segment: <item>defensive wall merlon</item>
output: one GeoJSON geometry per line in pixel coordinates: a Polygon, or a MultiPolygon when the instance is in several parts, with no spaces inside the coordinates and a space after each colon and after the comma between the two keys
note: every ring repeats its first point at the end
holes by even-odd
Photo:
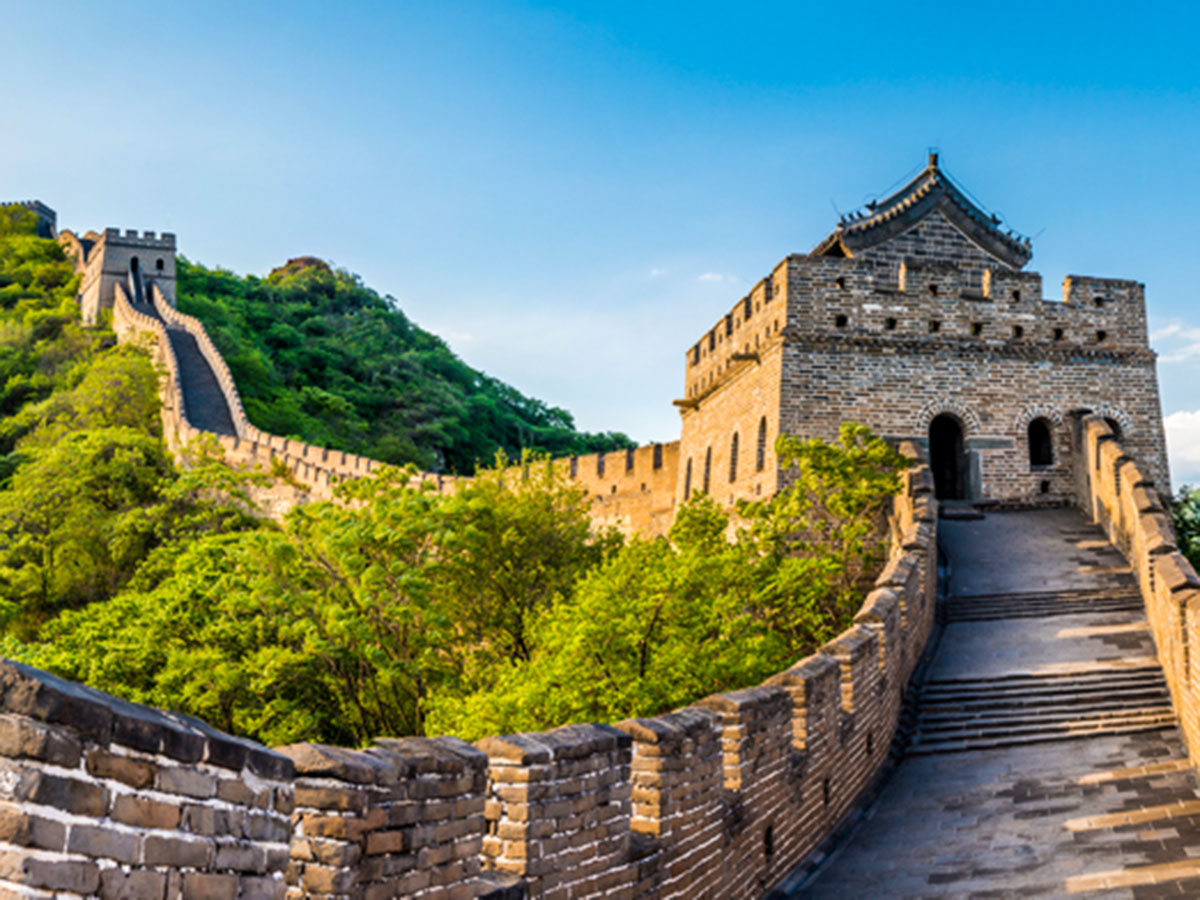
{"type": "Polygon", "coordinates": [[[685,397],[678,404],[688,406],[706,394],[732,370],[754,361],[783,341],[866,338],[885,341],[972,342],[979,345],[1022,349],[1031,354],[1086,350],[1096,352],[1141,350],[1149,354],[1144,286],[1136,281],[1075,275],[1064,278],[1061,301],[1043,298],[1041,274],[1000,267],[984,270],[981,290],[972,288],[962,264],[953,261],[904,260],[893,277],[883,277],[878,263],[869,259],[793,254],[784,259],[686,352],[685,397]]]}
{"type": "Polygon", "coordinates": [[[1084,465],[1076,471],[1078,503],[1084,514],[1102,526],[1111,541],[1128,559],[1141,592],[1158,655],[1193,765],[1200,765],[1200,577],[1178,547],[1171,518],[1156,487],[1141,464],[1127,454],[1107,422],[1093,415],[1081,423],[1084,465]]]}
{"type": "Polygon", "coordinates": [[[928,467],[919,463],[908,471],[889,520],[894,545],[887,563],[850,627],[815,653],[756,687],[711,696],[687,708],[656,717],[493,737],[471,745],[453,738],[381,739],[362,751],[306,743],[272,750],[216,731],[193,719],[128,703],[19,664],[0,660],[0,893],[22,897],[181,898],[487,898],[491,900],[593,898],[758,898],[778,885],[830,834],[886,765],[905,690],[934,622],[937,508],[928,467]]]}

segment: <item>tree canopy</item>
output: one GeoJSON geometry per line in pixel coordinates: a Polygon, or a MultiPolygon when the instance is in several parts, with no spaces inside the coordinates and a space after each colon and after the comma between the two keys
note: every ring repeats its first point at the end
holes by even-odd
{"type": "Polygon", "coordinates": [[[527,449],[559,456],[622,449],[634,444],[621,433],[579,433],[569,412],[536,400],[462,362],[441,339],[410,322],[393,299],[364,286],[358,277],[311,258],[300,258],[262,278],[236,275],[179,259],[178,308],[201,319],[231,369],[250,420],[263,430],[397,464],[413,463],[424,470],[471,474],[478,462],[488,463],[499,449],[514,457],[527,449]]]}

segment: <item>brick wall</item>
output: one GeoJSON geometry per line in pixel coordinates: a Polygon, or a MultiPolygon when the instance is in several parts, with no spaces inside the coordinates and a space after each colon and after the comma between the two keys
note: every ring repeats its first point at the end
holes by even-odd
{"type": "Polygon", "coordinates": [[[969,470],[968,497],[1014,505],[1070,503],[1075,493],[1075,457],[1070,432],[1071,415],[1089,411],[1114,420],[1122,430],[1122,440],[1165,490],[1169,484],[1154,357],[1147,343],[1144,286],[1132,281],[1071,276],[1064,281],[1062,300],[1043,300],[1040,275],[997,266],[983,270],[977,287],[970,269],[952,258],[900,258],[886,279],[877,258],[789,256],[772,275],[774,314],[785,308],[784,327],[750,358],[738,357],[735,346],[718,341],[690,367],[683,416],[677,501],[682,499],[688,458],[693,460],[693,488],[702,482],[703,462],[712,448],[710,493],[722,503],[753,494],[760,485],[753,481],[727,486],[733,433],[739,434],[739,465],[748,452],[748,425],[755,415],[767,415],[772,442],[779,432],[833,439],[845,420],[859,421],[888,438],[926,443],[932,418],[945,412],[957,420],[963,430],[969,470]],[[1050,465],[1032,464],[1028,439],[1029,423],[1040,418],[1050,430],[1054,453],[1050,465]]]}
{"type": "Polygon", "coordinates": [[[1191,758],[1200,766],[1200,578],[1178,548],[1170,515],[1148,470],[1129,454],[1102,417],[1086,417],[1079,426],[1080,456],[1086,463],[1080,472],[1078,502],[1083,512],[1104,528],[1110,540],[1129,560],[1145,603],[1147,618],[1191,758]]]}
{"type": "Polygon", "coordinates": [[[0,894],[9,897],[92,897],[141,900],[204,897],[218,900],[283,898],[293,800],[292,764],[286,757],[215,731],[197,721],[130,704],[15,663],[0,660],[0,894]]]}

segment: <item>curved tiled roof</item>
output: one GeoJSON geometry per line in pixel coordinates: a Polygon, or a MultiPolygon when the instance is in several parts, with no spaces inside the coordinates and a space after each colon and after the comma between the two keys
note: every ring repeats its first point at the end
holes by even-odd
{"type": "Polygon", "coordinates": [[[970,239],[990,254],[1014,269],[1022,268],[1032,256],[1030,239],[1001,228],[1001,219],[979,208],[939,167],[937,153],[931,153],[927,167],[905,186],[885,199],[870,204],[862,211],[843,216],[837,228],[813,250],[813,255],[854,255],[858,251],[878,245],[909,229],[935,210],[939,210],[970,239]]]}

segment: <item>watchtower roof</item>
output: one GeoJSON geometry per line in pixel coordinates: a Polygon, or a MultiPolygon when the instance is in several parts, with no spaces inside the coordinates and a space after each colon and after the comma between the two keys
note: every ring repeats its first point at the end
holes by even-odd
{"type": "Polygon", "coordinates": [[[882,200],[869,202],[863,209],[842,216],[838,227],[811,252],[815,256],[850,256],[880,244],[908,230],[937,210],[967,237],[989,254],[1014,269],[1021,269],[1032,257],[1031,240],[1003,227],[1000,217],[983,209],[940,168],[937,153],[929,153],[927,166],[904,187],[882,200]]]}

